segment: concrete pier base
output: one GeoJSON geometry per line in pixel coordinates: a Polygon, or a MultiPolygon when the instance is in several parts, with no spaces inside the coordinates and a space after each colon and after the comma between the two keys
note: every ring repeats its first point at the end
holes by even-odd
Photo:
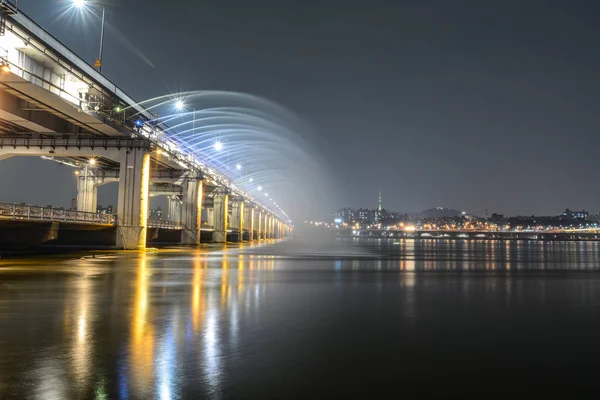
{"type": "Polygon", "coordinates": [[[185,228],[182,232],[182,244],[200,244],[201,234],[200,235],[201,223],[201,216],[203,192],[203,184],[201,178],[187,178],[183,184],[182,209],[182,222],[185,228]]]}
{"type": "Polygon", "coordinates": [[[120,163],[117,217],[117,233],[116,244],[117,248],[129,250],[140,249],[146,249],[146,229],[148,216],[149,196],[150,164],[150,155],[147,151],[140,149],[130,149],[121,153],[120,163]]]}
{"type": "Polygon", "coordinates": [[[213,241],[217,243],[224,243],[227,241],[228,219],[228,209],[229,195],[226,193],[220,193],[215,195],[214,200],[214,224],[213,241]]]}

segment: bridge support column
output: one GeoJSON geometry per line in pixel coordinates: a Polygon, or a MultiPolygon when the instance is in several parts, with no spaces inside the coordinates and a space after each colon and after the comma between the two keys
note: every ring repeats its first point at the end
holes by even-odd
{"type": "Polygon", "coordinates": [[[276,238],[276,228],[275,230],[276,224],[275,217],[273,216],[271,216],[271,219],[270,224],[271,222],[270,228],[271,234],[271,238],[274,239],[276,238]]]}
{"type": "Polygon", "coordinates": [[[183,189],[182,204],[182,224],[184,225],[184,229],[182,233],[182,244],[200,244],[201,228],[201,216],[203,192],[203,181],[199,178],[186,178],[182,185],[183,189]]]}
{"type": "Polygon", "coordinates": [[[244,201],[235,201],[232,205],[232,210],[231,227],[238,230],[238,242],[243,242],[244,219],[245,205],[244,201]]]}
{"type": "Polygon", "coordinates": [[[263,230],[262,232],[263,220],[263,212],[260,210],[256,210],[255,213],[256,222],[255,220],[256,238],[256,240],[260,240],[264,238],[262,236],[263,230]]]}
{"type": "Polygon", "coordinates": [[[255,208],[253,207],[245,207],[245,214],[244,218],[245,222],[245,226],[248,230],[249,234],[248,240],[251,241],[255,240],[254,239],[255,219],[255,208]]]}
{"type": "Polygon", "coordinates": [[[146,150],[138,149],[123,150],[120,157],[119,185],[117,217],[117,247],[124,249],[146,249],[146,231],[148,215],[149,199],[150,155],[146,150]]]}
{"type": "Polygon", "coordinates": [[[97,178],[86,168],[76,172],[80,173],[77,182],[77,195],[76,199],[77,203],[77,211],[90,212],[97,212],[97,199],[98,185],[97,178]]]}
{"type": "Polygon", "coordinates": [[[263,231],[263,238],[265,239],[269,239],[269,228],[268,230],[269,222],[269,217],[267,212],[265,211],[263,214],[263,225],[262,223],[263,231]]]}
{"type": "Polygon", "coordinates": [[[181,210],[182,202],[179,196],[175,195],[168,195],[168,217],[169,221],[177,223],[181,223],[181,210]]]}
{"type": "Polygon", "coordinates": [[[214,224],[213,241],[219,243],[224,243],[227,241],[228,219],[228,209],[229,195],[226,193],[220,193],[215,195],[214,200],[214,224]]]}
{"type": "Polygon", "coordinates": [[[266,228],[265,226],[266,235],[265,235],[267,239],[271,239],[273,238],[272,225],[272,219],[271,215],[267,214],[266,217],[266,223],[265,221],[266,228]]]}

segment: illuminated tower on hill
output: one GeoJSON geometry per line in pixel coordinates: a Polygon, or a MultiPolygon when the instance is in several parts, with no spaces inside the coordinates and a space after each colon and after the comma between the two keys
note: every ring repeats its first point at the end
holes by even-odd
{"type": "Polygon", "coordinates": [[[375,214],[375,223],[379,223],[381,221],[382,215],[382,196],[381,191],[379,192],[378,205],[377,210],[375,214]]]}

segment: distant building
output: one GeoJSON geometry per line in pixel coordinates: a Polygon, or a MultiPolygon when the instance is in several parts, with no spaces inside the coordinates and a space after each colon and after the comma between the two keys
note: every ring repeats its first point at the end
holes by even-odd
{"type": "Polygon", "coordinates": [[[334,222],[339,223],[337,224],[344,223],[351,224],[355,223],[356,217],[356,211],[350,208],[343,208],[333,213],[333,218],[334,222]]]}
{"type": "Polygon", "coordinates": [[[564,219],[573,220],[584,220],[584,221],[589,219],[589,212],[584,210],[580,211],[573,211],[567,208],[561,215],[564,219]]]}
{"type": "Polygon", "coordinates": [[[384,217],[382,211],[382,194],[380,190],[378,200],[378,205],[374,220],[375,223],[379,223],[384,217]]]}
{"type": "Polygon", "coordinates": [[[382,193],[379,192],[377,208],[373,209],[361,208],[357,209],[345,208],[338,210],[332,214],[334,223],[339,225],[344,223],[353,226],[358,224],[362,227],[371,226],[375,224],[381,224],[385,226],[390,226],[408,219],[408,215],[386,210],[382,205],[382,193]]]}

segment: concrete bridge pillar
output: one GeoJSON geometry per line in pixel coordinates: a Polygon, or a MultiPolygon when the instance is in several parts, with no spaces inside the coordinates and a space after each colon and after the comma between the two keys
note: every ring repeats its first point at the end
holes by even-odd
{"type": "Polygon", "coordinates": [[[245,205],[244,201],[239,200],[232,203],[232,210],[231,227],[238,230],[238,242],[242,242],[243,240],[244,221],[245,205]]]}
{"type": "Polygon", "coordinates": [[[193,177],[186,178],[182,184],[183,195],[182,196],[182,223],[184,226],[182,233],[182,244],[200,244],[201,228],[201,216],[203,192],[203,183],[201,178],[193,177]]]}
{"type": "Polygon", "coordinates": [[[274,239],[276,238],[275,231],[275,217],[271,215],[270,218],[270,235],[272,239],[274,239]]]}
{"type": "Polygon", "coordinates": [[[274,216],[271,216],[271,225],[270,229],[271,231],[271,238],[275,239],[276,237],[276,228],[275,230],[276,225],[276,221],[274,216]]]}
{"type": "Polygon", "coordinates": [[[124,249],[146,249],[146,234],[149,202],[150,156],[148,151],[141,149],[122,150],[120,158],[119,187],[117,213],[117,247],[124,249]]]}
{"type": "Polygon", "coordinates": [[[90,212],[97,212],[97,206],[98,179],[92,174],[94,173],[86,168],[77,172],[80,174],[77,180],[77,211],[90,212]]]}
{"type": "Polygon", "coordinates": [[[249,235],[248,240],[253,242],[254,238],[255,222],[255,208],[253,207],[245,207],[245,214],[244,218],[245,222],[245,228],[248,229],[249,235]]]}
{"type": "Polygon", "coordinates": [[[267,238],[269,239],[273,239],[273,219],[271,215],[269,214],[266,219],[266,226],[267,238]]]}
{"type": "Polygon", "coordinates": [[[255,220],[256,218],[255,224],[256,236],[256,240],[260,240],[264,238],[262,236],[263,230],[262,232],[263,220],[263,212],[260,210],[256,210],[255,213],[255,220]]]}
{"type": "Polygon", "coordinates": [[[181,223],[181,210],[182,202],[180,197],[176,195],[169,195],[168,198],[168,220],[177,223],[181,223]]]}
{"type": "Polygon", "coordinates": [[[225,243],[227,239],[228,221],[228,209],[229,195],[226,193],[215,194],[214,201],[214,224],[213,241],[219,243],[225,243]]]}
{"type": "Polygon", "coordinates": [[[264,239],[269,239],[269,216],[267,212],[265,211],[263,214],[263,235],[264,239]]]}

